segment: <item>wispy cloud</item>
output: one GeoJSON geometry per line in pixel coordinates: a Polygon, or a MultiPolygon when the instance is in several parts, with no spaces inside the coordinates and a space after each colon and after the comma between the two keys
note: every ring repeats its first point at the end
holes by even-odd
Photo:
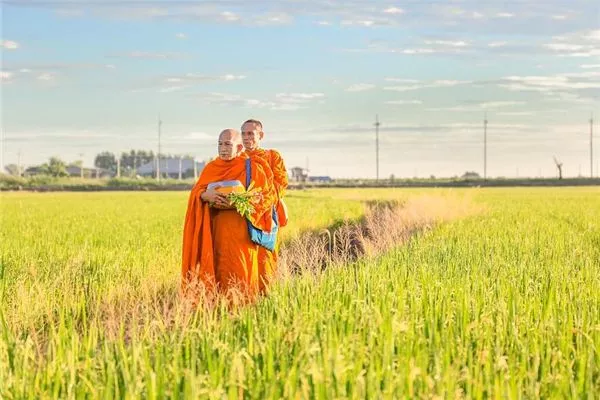
{"type": "Polygon", "coordinates": [[[515,106],[520,105],[524,105],[524,102],[516,101],[492,101],[490,102],[484,102],[472,104],[463,105],[447,107],[442,107],[428,108],[427,111],[438,111],[461,112],[466,112],[475,111],[479,112],[487,110],[515,106]]]}
{"type": "Polygon", "coordinates": [[[389,78],[385,79],[394,82],[401,82],[406,84],[401,85],[391,86],[384,87],[384,90],[394,91],[401,92],[417,90],[428,88],[433,88],[452,87],[471,83],[473,81],[447,80],[419,81],[389,78]]]}
{"type": "Polygon", "coordinates": [[[543,44],[544,48],[549,50],[559,56],[570,57],[596,57],[600,56],[600,29],[598,30],[587,30],[560,36],[555,36],[552,42],[543,44]]]}
{"type": "Polygon", "coordinates": [[[346,87],[346,91],[351,92],[360,92],[374,89],[377,86],[373,84],[363,83],[359,83],[357,84],[353,84],[347,88],[346,87]]]}
{"type": "Polygon", "coordinates": [[[392,105],[420,105],[424,103],[420,100],[389,100],[391,101],[386,101],[385,104],[392,105]]]}
{"type": "Polygon", "coordinates": [[[392,7],[389,7],[383,10],[384,13],[389,14],[400,15],[398,14],[403,14],[406,12],[402,9],[397,7],[392,7]]]}
{"type": "Polygon", "coordinates": [[[152,78],[144,82],[139,83],[129,90],[131,92],[155,91],[159,93],[170,93],[192,88],[198,85],[217,82],[231,82],[246,79],[245,75],[226,74],[222,75],[208,75],[197,73],[187,73],[179,75],[170,75],[152,78]]]}
{"type": "Polygon", "coordinates": [[[108,55],[107,57],[112,58],[129,58],[133,59],[156,60],[167,60],[180,59],[186,57],[187,55],[183,53],[171,52],[165,52],[143,51],[132,51],[128,53],[121,53],[108,55]]]}
{"type": "Polygon", "coordinates": [[[187,35],[184,33],[180,33],[182,32],[175,34],[175,37],[178,39],[183,40],[187,39],[187,35]]]}
{"type": "Polygon", "coordinates": [[[1,40],[0,43],[0,47],[7,50],[14,50],[19,48],[20,46],[18,42],[11,40],[1,40]]]}
{"type": "Polygon", "coordinates": [[[281,111],[293,111],[308,107],[311,103],[324,101],[325,95],[322,93],[303,93],[299,92],[287,93],[277,93],[269,99],[257,99],[237,94],[233,94],[213,92],[206,95],[200,96],[200,100],[208,104],[232,107],[250,108],[267,109],[281,111]]]}

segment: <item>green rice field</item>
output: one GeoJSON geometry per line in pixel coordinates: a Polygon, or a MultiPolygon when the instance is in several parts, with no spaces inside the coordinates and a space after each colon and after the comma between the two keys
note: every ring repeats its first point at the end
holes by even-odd
{"type": "Polygon", "coordinates": [[[367,200],[402,200],[436,196],[441,201],[419,208],[420,213],[440,213],[447,199],[467,199],[474,212],[452,216],[388,251],[314,273],[288,276],[276,282],[269,295],[251,306],[228,312],[225,308],[189,310],[179,300],[181,236],[187,192],[48,193],[0,193],[0,399],[44,398],[77,399],[184,399],[291,399],[470,398],[474,399],[597,398],[600,393],[600,187],[564,188],[443,189],[327,189],[290,192],[287,201],[292,221],[284,230],[284,242],[343,220],[357,221],[365,213],[367,200]]]}

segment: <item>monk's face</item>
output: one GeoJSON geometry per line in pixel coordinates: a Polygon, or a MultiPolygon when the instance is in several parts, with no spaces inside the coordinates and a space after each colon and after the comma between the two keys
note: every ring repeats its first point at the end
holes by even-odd
{"type": "Polygon", "coordinates": [[[243,150],[243,145],[241,142],[241,138],[239,133],[235,131],[231,130],[225,130],[220,134],[218,144],[218,148],[219,158],[223,160],[228,161],[233,159],[237,157],[243,150]]]}
{"type": "Polygon", "coordinates": [[[263,138],[264,134],[261,127],[257,124],[252,122],[247,122],[242,127],[242,137],[244,148],[247,150],[254,150],[258,148],[260,144],[260,142],[263,138]]]}

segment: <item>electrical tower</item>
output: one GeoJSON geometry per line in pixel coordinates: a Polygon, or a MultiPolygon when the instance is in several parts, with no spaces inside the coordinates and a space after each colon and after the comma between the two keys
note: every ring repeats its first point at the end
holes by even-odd
{"type": "Polygon", "coordinates": [[[592,113],[589,123],[590,121],[590,178],[594,178],[593,165],[593,115],[592,113]]]}
{"type": "Polygon", "coordinates": [[[158,123],[158,147],[157,162],[156,177],[157,181],[160,181],[160,164],[161,144],[161,130],[162,122],[159,114],[158,123]]]}
{"type": "Polygon", "coordinates": [[[488,122],[487,117],[487,111],[484,116],[484,175],[484,180],[487,180],[487,126],[488,122]]]}
{"type": "Polygon", "coordinates": [[[376,142],[376,179],[378,182],[379,178],[379,126],[381,125],[378,119],[378,115],[376,115],[375,128],[375,132],[376,138],[375,136],[376,142]]]}

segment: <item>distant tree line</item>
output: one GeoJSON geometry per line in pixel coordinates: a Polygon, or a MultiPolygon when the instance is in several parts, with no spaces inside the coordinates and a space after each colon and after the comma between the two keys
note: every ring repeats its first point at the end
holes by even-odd
{"type": "MultiPolygon", "coordinates": [[[[108,151],[104,151],[96,155],[94,159],[94,168],[101,169],[115,175],[120,162],[120,172],[122,176],[133,176],[139,167],[155,160],[155,154],[152,150],[148,151],[144,150],[135,150],[133,149],[127,152],[122,152],[118,159],[116,154],[108,151]]],[[[32,173],[41,174],[56,177],[64,177],[69,175],[68,167],[82,167],[81,161],[68,163],[58,157],[51,157],[47,162],[40,165],[31,166],[26,169],[15,164],[6,165],[4,169],[8,174],[15,176],[19,176],[25,173],[32,173]]],[[[171,157],[180,157],[180,155],[162,154],[160,154],[161,159],[171,157]]],[[[90,169],[83,167],[86,171],[90,169]]]]}

